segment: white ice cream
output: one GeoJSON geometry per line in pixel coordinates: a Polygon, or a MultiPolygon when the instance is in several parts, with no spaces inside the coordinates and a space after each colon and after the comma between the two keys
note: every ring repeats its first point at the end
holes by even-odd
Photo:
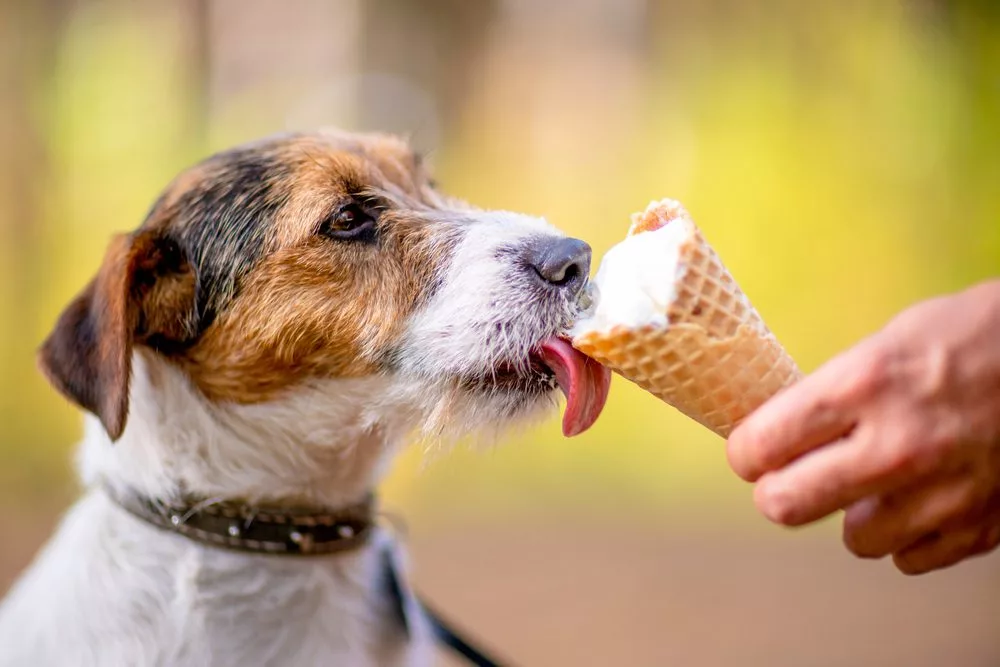
{"type": "Polygon", "coordinates": [[[688,225],[669,223],[659,229],[630,236],[611,248],[604,257],[592,284],[595,288],[592,295],[595,304],[590,316],[578,322],[570,333],[575,336],[587,331],[606,332],[618,325],[634,327],[650,324],[667,325],[666,308],[677,297],[675,283],[685,267],[679,265],[679,248],[689,235],[688,225]]]}

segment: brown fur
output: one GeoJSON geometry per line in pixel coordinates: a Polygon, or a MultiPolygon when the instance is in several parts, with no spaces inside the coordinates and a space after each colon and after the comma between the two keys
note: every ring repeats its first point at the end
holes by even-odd
{"type": "Polygon", "coordinates": [[[54,330],[39,351],[39,366],[48,379],[58,390],[98,416],[113,438],[119,437],[124,429],[128,410],[128,393],[133,345],[157,337],[163,341],[181,342],[190,335],[189,320],[184,314],[190,311],[193,291],[193,277],[187,264],[180,264],[168,278],[157,279],[161,268],[180,259],[164,256],[172,251],[158,244],[150,234],[139,232],[133,236],[119,235],[110,244],[98,274],[62,314],[54,330]]]}
{"type": "MultiPolygon", "coordinates": [[[[41,367],[60,391],[100,417],[114,439],[123,431],[128,408],[128,378],[133,344],[144,345],[168,357],[186,371],[194,383],[211,400],[257,403],[309,377],[360,377],[391,363],[393,346],[408,315],[427,297],[434,284],[434,272],[446,261],[453,237],[445,223],[455,211],[443,210],[446,201],[433,190],[421,161],[399,139],[337,134],[288,137],[242,148],[238,159],[224,153],[182,173],[161,197],[143,226],[132,236],[121,236],[112,245],[99,275],[65,312],[41,352],[41,367]],[[190,226],[218,223],[218,215],[233,215],[235,220],[246,211],[274,211],[264,230],[262,248],[255,254],[223,242],[211,246],[217,265],[235,267],[226,289],[233,294],[203,294],[199,307],[198,289],[206,289],[205,267],[193,265],[182,244],[171,239],[205,240],[190,226]],[[376,243],[340,242],[317,234],[320,223],[346,201],[368,198],[380,209],[376,243]],[[211,203],[224,209],[209,221],[203,209],[211,203]]],[[[465,204],[448,200],[449,209],[463,209],[465,204]]]]}
{"type": "Polygon", "coordinates": [[[400,144],[389,140],[365,144],[363,154],[331,153],[327,144],[311,140],[290,144],[286,158],[291,168],[288,200],[277,217],[269,239],[271,252],[247,278],[236,301],[180,360],[208,398],[245,403],[259,402],[308,376],[354,377],[372,374],[401,332],[400,327],[421,299],[443,257],[435,257],[429,231],[437,225],[404,206],[384,215],[379,222],[381,237],[377,247],[340,244],[315,236],[314,227],[330,208],[330,202],[346,197],[353,190],[399,193],[409,206],[426,207],[416,186],[421,176],[412,171],[418,166],[409,153],[400,153],[400,144]]]}

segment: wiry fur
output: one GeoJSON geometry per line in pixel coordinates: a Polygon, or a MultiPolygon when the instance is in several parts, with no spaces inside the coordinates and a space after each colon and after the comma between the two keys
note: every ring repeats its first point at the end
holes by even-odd
{"type": "Polygon", "coordinates": [[[128,410],[116,420],[88,414],[78,464],[86,490],[39,557],[0,607],[0,665],[144,666],[203,665],[425,665],[432,655],[428,630],[418,617],[406,637],[380,579],[382,554],[392,540],[383,530],[358,551],[320,558],[254,555],[213,548],[148,526],[112,503],[101,487],[131,488],[153,499],[171,500],[187,494],[211,499],[335,508],[356,502],[376,485],[408,435],[416,430],[439,437],[496,429],[543,413],[555,405],[555,383],[532,367],[532,350],[542,339],[560,332],[575,314],[574,295],[539,281],[524,248],[563,236],[546,222],[519,214],[477,211],[433,192],[417,160],[392,140],[336,135],[256,144],[238,153],[241,169],[232,169],[224,154],[182,175],[157,205],[139,236],[160,254],[123,242],[117,267],[143,273],[109,274],[79,297],[42,354],[49,374],[58,381],[81,348],[102,339],[111,352],[88,355],[62,390],[79,403],[79,387],[98,398],[115,388],[128,390],[111,408],[128,410]],[[381,200],[377,246],[341,245],[316,237],[317,217],[327,216],[332,204],[359,193],[381,200]],[[235,246],[224,237],[234,231],[215,220],[196,230],[205,207],[240,220],[245,233],[235,246]],[[234,187],[224,179],[248,172],[273,181],[256,188],[234,187]],[[131,300],[95,313],[94,296],[105,289],[131,300]],[[124,361],[125,375],[102,371],[102,359],[130,359],[131,383],[124,361]],[[214,284],[225,293],[203,293],[214,284]]]}
{"type": "Polygon", "coordinates": [[[414,317],[402,341],[400,370],[403,375],[439,388],[438,398],[424,423],[425,435],[438,440],[477,431],[480,436],[496,436],[495,431],[515,421],[531,420],[555,405],[553,392],[527,394],[502,390],[487,383],[471,393],[456,380],[483,377],[505,362],[521,373],[529,372],[529,352],[540,340],[564,330],[576,314],[576,305],[566,294],[543,289],[526,268],[519,246],[539,237],[562,235],[542,219],[504,212],[487,212],[467,224],[442,284],[426,308],[414,317]]]}

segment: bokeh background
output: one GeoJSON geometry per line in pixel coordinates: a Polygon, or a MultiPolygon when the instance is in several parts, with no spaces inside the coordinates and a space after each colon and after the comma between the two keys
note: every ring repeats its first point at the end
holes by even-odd
{"type": "MultiPolygon", "coordinates": [[[[9,0],[0,6],[0,589],[9,586],[78,492],[70,462],[80,418],[35,372],[32,353],[62,307],[96,270],[111,233],[136,227],[159,191],[178,170],[217,149],[274,132],[328,125],[402,132],[429,154],[445,189],[481,205],[538,213],[602,251],[625,234],[629,213],[664,195],[682,199],[790,353],[808,370],[873,331],[904,306],[1000,273],[1000,14],[997,3],[902,1],[462,0],[200,0],[95,2],[9,0]]],[[[410,449],[384,485],[385,504],[407,520],[419,588],[480,637],[522,665],[1000,665],[1000,553],[921,579],[904,579],[886,562],[857,562],[841,547],[836,521],[793,532],[771,526],[752,510],[751,489],[727,470],[723,442],[617,377],[605,415],[588,434],[566,441],[555,419],[486,451],[463,447],[449,453],[410,449]]]]}

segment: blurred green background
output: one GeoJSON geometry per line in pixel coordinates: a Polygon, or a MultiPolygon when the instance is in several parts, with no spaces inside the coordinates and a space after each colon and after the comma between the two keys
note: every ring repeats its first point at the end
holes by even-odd
{"type": "MultiPolygon", "coordinates": [[[[137,226],[161,188],[180,169],[213,151],[273,132],[324,126],[403,132],[430,156],[444,189],[478,204],[538,214],[593,245],[597,255],[623,236],[631,212],[667,195],[682,200],[778,337],[806,371],[883,325],[895,313],[918,300],[1000,274],[1000,11],[997,3],[614,0],[384,0],[28,2],[0,4],[0,296],[0,591],[22,568],[77,491],[71,465],[80,417],[35,372],[32,353],[68,300],[94,274],[111,233],[137,226]]],[[[751,509],[750,490],[726,468],[723,442],[617,377],[606,411],[592,431],[569,441],[560,436],[557,418],[488,450],[408,451],[383,487],[386,504],[407,518],[421,587],[519,660],[531,664],[939,665],[1000,664],[1000,563],[995,555],[931,577],[904,580],[885,563],[858,563],[842,551],[835,522],[793,534],[768,525],[751,509]]]]}

